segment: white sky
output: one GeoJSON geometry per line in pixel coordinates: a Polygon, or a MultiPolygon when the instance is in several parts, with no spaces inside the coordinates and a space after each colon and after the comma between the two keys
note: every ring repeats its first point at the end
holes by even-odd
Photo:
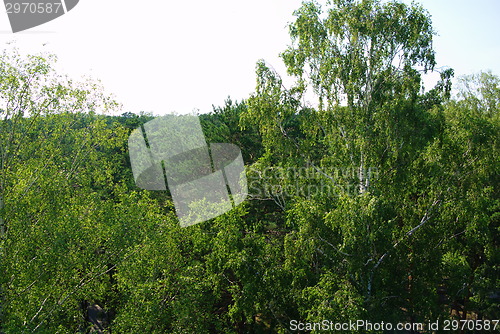
{"type": "MultiPolygon", "coordinates": [[[[159,115],[171,112],[189,113],[196,109],[200,112],[210,112],[213,105],[220,106],[229,95],[234,100],[246,99],[255,87],[255,65],[257,60],[263,58],[284,76],[286,72],[279,56],[289,42],[287,24],[293,20],[292,12],[300,6],[301,0],[242,0],[182,1],[81,0],[79,4],[66,15],[44,25],[12,35],[6,12],[0,13],[0,46],[10,48],[6,43],[11,42],[23,53],[46,52],[55,53],[59,59],[58,67],[73,78],[88,75],[101,80],[107,91],[125,106],[122,111],[149,111],[159,115]]],[[[420,0],[424,7],[431,12],[435,29],[440,33],[435,42],[438,66],[452,66],[459,75],[490,69],[496,74],[500,74],[500,0],[420,0]]]]}

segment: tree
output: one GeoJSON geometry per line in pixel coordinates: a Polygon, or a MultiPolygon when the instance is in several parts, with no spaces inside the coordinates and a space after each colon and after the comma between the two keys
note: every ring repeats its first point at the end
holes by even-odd
{"type": "MultiPolygon", "coordinates": [[[[295,12],[296,20],[290,25],[291,45],[281,54],[290,74],[298,80],[290,90],[284,89],[281,77],[261,60],[257,65],[257,91],[248,100],[248,110],[242,116],[242,121],[258,126],[266,153],[254,167],[258,169],[307,169],[309,174],[289,173],[280,178],[281,185],[298,183],[302,190],[316,185],[316,192],[270,195],[282,211],[289,232],[285,238],[285,255],[295,272],[310,272],[298,279],[295,293],[310,291],[320,297],[307,299],[307,319],[318,319],[319,315],[337,317],[344,311],[352,316],[369,316],[372,320],[415,321],[439,316],[441,312],[434,291],[442,282],[443,272],[433,269],[440,266],[444,250],[432,245],[442,245],[442,236],[449,227],[441,218],[442,207],[452,193],[443,181],[451,171],[447,168],[428,170],[428,152],[441,141],[449,120],[443,110],[450,96],[452,69],[443,70],[439,84],[427,94],[422,94],[421,73],[434,69],[435,62],[432,44],[433,31],[429,14],[420,6],[394,2],[333,0],[325,12],[316,2],[306,2],[295,12]],[[348,309],[337,308],[333,297],[325,308],[320,298],[331,294],[346,296],[351,302],[348,309]],[[317,108],[303,105],[301,101],[310,88],[318,99],[317,108]],[[439,186],[432,192],[429,188],[433,181],[439,186]]],[[[455,161],[464,162],[457,156],[455,161]]],[[[269,178],[261,181],[274,182],[269,178]]]]}
{"type": "MultiPolygon", "coordinates": [[[[120,192],[120,187],[111,188],[107,186],[116,174],[114,157],[106,155],[126,140],[125,131],[106,127],[104,120],[95,113],[118,107],[116,103],[104,95],[100,87],[93,82],[79,83],[54,73],[53,66],[54,56],[21,56],[15,51],[11,53],[4,52],[0,60],[0,94],[1,102],[0,141],[1,223],[0,248],[1,328],[7,332],[48,331],[73,331],[86,324],[79,302],[88,299],[99,299],[108,293],[109,272],[120,250],[115,248],[103,253],[112,230],[106,217],[110,194],[120,192]]],[[[111,227],[118,228],[115,222],[111,227]]]]}
{"type": "Polygon", "coordinates": [[[439,212],[437,219],[441,227],[439,244],[442,254],[442,279],[449,305],[457,316],[464,320],[473,313],[485,319],[496,319],[500,315],[495,310],[499,300],[493,297],[497,294],[500,274],[498,268],[498,233],[500,168],[498,132],[500,134],[499,111],[499,78],[488,71],[474,75],[461,77],[458,93],[459,99],[446,104],[442,112],[444,119],[442,134],[429,145],[427,151],[422,155],[421,166],[427,177],[418,187],[425,188],[430,192],[441,193],[442,200],[445,204],[439,212]]]}
{"type": "Polygon", "coordinates": [[[308,2],[295,12],[296,20],[290,27],[290,34],[293,43],[282,55],[289,73],[303,80],[309,81],[320,100],[319,109],[327,109],[345,100],[349,109],[357,108],[366,113],[373,113],[372,106],[394,99],[394,95],[404,93],[402,85],[404,81],[416,77],[414,66],[421,65],[423,71],[432,70],[436,64],[432,47],[433,32],[429,15],[422,7],[415,5],[410,6],[397,2],[380,3],[374,0],[355,1],[351,0],[334,0],[326,12],[322,11],[321,6],[313,2],[308,2]],[[380,99],[384,94],[390,94],[384,99],[380,99]]]}
{"type": "Polygon", "coordinates": [[[397,155],[401,145],[410,145],[415,133],[415,122],[422,122],[423,116],[417,106],[421,84],[420,71],[425,72],[434,68],[435,64],[432,42],[433,33],[429,14],[419,6],[392,2],[382,4],[378,1],[339,1],[331,1],[331,8],[323,11],[318,3],[307,2],[295,12],[296,20],[290,26],[291,46],[281,54],[289,73],[297,78],[297,85],[289,91],[284,90],[279,75],[267,67],[264,62],[259,62],[257,72],[258,80],[257,93],[248,100],[250,110],[245,117],[251,122],[258,122],[263,135],[269,136],[273,133],[283,140],[273,141],[276,152],[289,152],[282,146],[288,141],[288,146],[301,152],[308,152],[319,143],[331,152],[328,163],[337,167],[350,168],[356,166],[359,192],[365,192],[370,183],[364,171],[369,167],[378,166],[397,155]],[[285,130],[285,125],[298,115],[305,120],[300,126],[310,139],[294,138],[285,130]],[[310,86],[318,99],[318,111],[301,108],[300,100],[310,86]]]}

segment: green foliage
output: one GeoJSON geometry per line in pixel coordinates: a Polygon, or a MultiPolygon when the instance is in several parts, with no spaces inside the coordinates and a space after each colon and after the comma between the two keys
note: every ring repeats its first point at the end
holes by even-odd
{"type": "Polygon", "coordinates": [[[223,107],[215,107],[212,113],[199,115],[200,120],[204,134],[208,143],[231,143],[237,145],[241,149],[243,156],[243,160],[247,163],[253,162],[262,155],[262,141],[257,131],[256,127],[252,126],[244,127],[240,126],[240,119],[247,109],[247,105],[243,102],[233,102],[229,96],[223,107]]]}
{"type": "Polygon", "coordinates": [[[306,2],[295,12],[296,20],[290,26],[292,44],[281,56],[297,83],[286,90],[279,75],[262,61],[257,62],[257,91],[243,102],[226,101],[225,105],[199,117],[208,142],[234,143],[241,148],[248,172],[249,199],[231,211],[209,221],[181,229],[170,193],[145,191],[135,187],[127,151],[128,134],[155,117],[146,113],[105,116],[100,113],[119,108],[95,82],[75,82],[53,72],[54,56],[27,56],[4,52],[0,59],[0,320],[1,333],[84,333],[95,331],[125,333],[288,333],[291,319],[310,322],[366,319],[372,322],[424,322],[455,318],[498,319],[500,184],[499,124],[500,78],[488,72],[461,78],[458,95],[451,90],[452,69],[443,70],[440,83],[426,93],[422,92],[420,72],[435,67],[430,16],[422,7],[394,2],[334,0],[324,9],[316,3],[306,2]],[[318,100],[316,106],[301,103],[312,89],[318,100]]]}

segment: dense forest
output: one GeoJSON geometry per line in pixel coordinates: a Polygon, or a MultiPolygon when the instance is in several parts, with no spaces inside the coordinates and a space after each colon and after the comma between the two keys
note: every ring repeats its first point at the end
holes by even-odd
{"type": "MultiPolygon", "coordinates": [[[[478,320],[485,328],[452,328],[451,332],[499,332],[493,321],[500,318],[499,248],[500,216],[500,78],[489,71],[456,78],[451,68],[437,67],[432,42],[434,34],[429,13],[423,7],[395,2],[333,0],[327,7],[307,1],[296,12],[290,27],[291,44],[280,54],[295,84],[286,88],[280,75],[263,60],[256,63],[256,91],[244,101],[228,101],[199,117],[207,142],[236,144],[242,151],[248,185],[248,199],[229,212],[208,221],[184,228],[180,227],[170,192],[137,188],[132,171],[127,144],[130,133],[156,117],[139,111],[115,116],[120,107],[97,82],[73,80],[54,71],[55,55],[20,55],[15,49],[2,52],[0,63],[0,333],[263,333],[322,332],[317,328],[293,328],[292,323],[350,322],[362,319],[374,323],[426,324],[440,320],[478,320]],[[423,90],[423,74],[438,71],[442,79],[431,89],[423,90]]],[[[412,333],[450,332],[414,327],[412,333]]],[[[363,328],[356,332],[397,332],[363,328]]]]}

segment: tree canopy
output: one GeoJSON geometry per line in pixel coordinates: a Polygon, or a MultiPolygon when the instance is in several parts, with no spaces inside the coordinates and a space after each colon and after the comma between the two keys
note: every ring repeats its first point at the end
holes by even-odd
{"type": "Polygon", "coordinates": [[[20,56],[16,51],[4,52],[0,57],[0,333],[144,333],[293,333],[292,321],[308,323],[357,321],[420,324],[453,319],[491,321],[499,318],[500,146],[500,77],[488,71],[459,78],[457,88],[452,90],[453,69],[445,69],[436,87],[423,89],[422,73],[436,69],[431,15],[419,5],[371,0],[333,0],[327,3],[303,2],[289,28],[291,43],[281,55],[294,84],[286,89],[282,77],[262,60],[256,63],[256,91],[243,101],[230,100],[199,118],[208,143],[235,143],[242,151],[248,181],[249,199],[229,212],[201,224],[180,228],[170,192],[141,190],[134,183],[127,146],[128,135],[156,117],[143,112],[109,116],[106,111],[119,111],[119,105],[95,82],[78,82],[57,73],[53,68],[55,55],[20,56]],[[309,91],[316,100],[304,103],[309,91]]]}

